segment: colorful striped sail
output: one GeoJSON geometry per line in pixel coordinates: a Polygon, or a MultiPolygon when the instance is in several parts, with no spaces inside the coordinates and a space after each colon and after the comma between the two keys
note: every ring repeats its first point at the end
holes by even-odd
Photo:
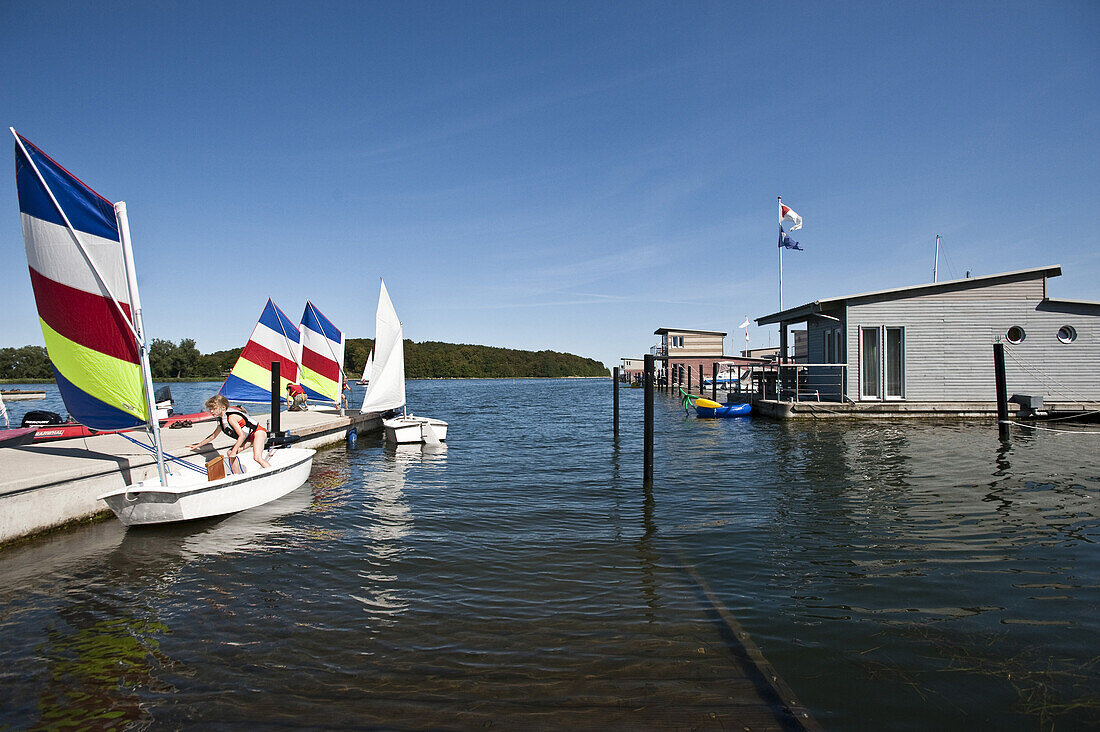
{"type": "Polygon", "coordinates": [[[280,400],[286,402],[286,384],[298,382],[298,361],[300,345],[299,330],[288,317],[269,299],[248,341],[230,374],[219,392],[231,401],[242,402],[269,403],[271,399],[271,363],[280,362],[280,400]]]}
{"type": "Polygon", "coordinates": [[[149,420],[129,295],[123,248],[114,206],[18,134],[15,152],[16,180],[26,253],[43,335],[61,396],[71,417],[88,427],[101,430],[134,427],[149,420]],[[64,224],[67,217],[73,232],[64,224]]]}
{"type": "Polygon", "coordinates": [[[344,339],[342,334],[311,302],[307,301],[300,325],[301,341],[301,364],[300,383],[310,399],[325,401],[335,404],[339,403],[343,382],[344,339]]]}

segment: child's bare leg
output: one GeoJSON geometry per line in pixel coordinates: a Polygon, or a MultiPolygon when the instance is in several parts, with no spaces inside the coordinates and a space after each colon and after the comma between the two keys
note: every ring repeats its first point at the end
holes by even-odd
{"type": "Polygon", "coordinates": [[[263,447],[264,446],[263,441],[257,439],[253,439],[253,445],[252,443],[254,460],[263,468],[269,468],[270,464],[262,457],[263,447]]]}

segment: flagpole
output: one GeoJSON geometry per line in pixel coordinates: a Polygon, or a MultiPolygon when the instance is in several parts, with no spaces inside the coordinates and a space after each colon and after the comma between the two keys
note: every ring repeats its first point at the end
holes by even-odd
{"type": "MultiPolygon", "coordinates": [[[[783,246],[778,246],[779,254],[779,306],[781,312],[783,309],[783,246]]],[[[779,212],[779,225],[782,226],[782,199],[780,195],[778,198],[779,212]]]]}

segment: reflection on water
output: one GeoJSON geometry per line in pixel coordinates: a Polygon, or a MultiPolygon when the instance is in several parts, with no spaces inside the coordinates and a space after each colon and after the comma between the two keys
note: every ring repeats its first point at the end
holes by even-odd
{"type": "Polygon", "coordinates": [[[677,399],[657,394],[656,481],[641,486],[641,395],[622,393],[621,437],[611,440],[608,382],[568,380],[529,382],[409,382],[410,400],[453,424],[448,447],[388,446],[375,437],[317,454],[309,484],[273,504],[219,520],[127,531],[114,521],[56,534],[0,556],[0,727],[62,727],[312,725],[401,728],[546,727],[744,727],[751,696],[686,564],[749,632],[772,663],[827,729],[1076,728],[1099,721],[1100,573],[1098,498],[1100,451],[1090,434],[1022,433],[1003,443],[990,425],[907,423],[869,425],[686,419],[677,399]]]}

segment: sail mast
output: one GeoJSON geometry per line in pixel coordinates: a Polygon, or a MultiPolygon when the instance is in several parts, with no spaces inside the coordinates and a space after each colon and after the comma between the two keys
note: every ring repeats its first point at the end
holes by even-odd
{"type": "Polygon", "coordinates": [[[155,451],[160,482],[164,486],[168,485],[162,448],[160,430],[155,407],[151,370],[148,355],[148,346],[144,326],[132,249],[125,201],[114,203],[114,209],[119,228],[124,260],[129,301],[136,331],[144,389],[146,406],[149,416],[148,425],[155,451]]]}

